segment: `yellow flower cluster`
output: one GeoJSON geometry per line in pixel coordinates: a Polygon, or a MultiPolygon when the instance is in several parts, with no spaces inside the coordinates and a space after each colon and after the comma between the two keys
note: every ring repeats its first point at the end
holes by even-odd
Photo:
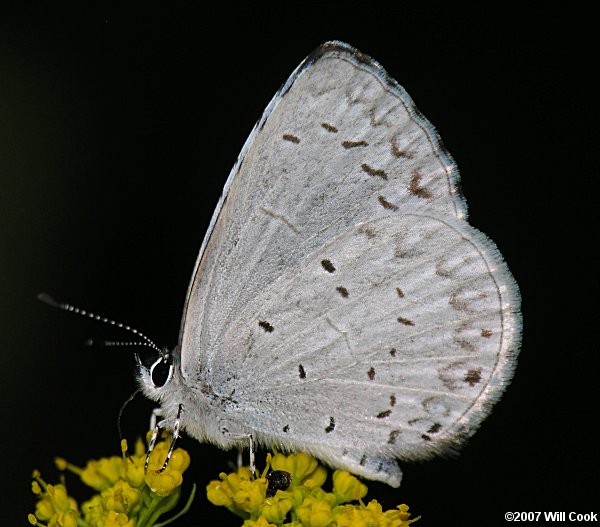
{"type": "Polygon", "coordinates": [[[321,488],[327,478],[327,471],[313,458],[303,453],[288,455],[276,453],[267,457],[267,466],[259,479],[254,479],[246,466],[230,474],[221,473],[218,480],[211,481],[207,487],[207,497],[211,503],[228,508],[232,512],[244,519],[243,527],[274,527],[278,526],[295,527],[405,527],[420,518],[410,519],[407,505],[401,505],[396,509],[385,511],[375,499],[365,505],[362,500],[367,492],[367,487],[354,476],[344,470],[336,470],[333,474],[333,488],[330,493],[321,488]],[[269,492],[269,474],[271,470],[287,472],[291,477],[288,488],[269,492]]]}
{"type": "MultiPolygon", "coordinates": [[[[150,456],[147,470],[144,469],[146,454],[142,440],[137,440],[133,456],[126,456],[127,444],[123,440],[122,447],[123,455],[89,461],[84,468],[77,467],[60,458],[56,460],[57,468],[77,474],[83,482],[98,493],[79,507],[74,499],[68,495],[64,480],[58,485],[47,484],[36,470],[33,475],[32,491],[38,496],[35,513],[28,516],[30,524],[44,527],[152,527],[162,515],[175,507],[180,497],[183,472],[187,469],[190,463],[189,453],[182,449],[175,450],[165,470],[160,472],[168,451],[169,443],[165,441],[158,442],[150,456]]],[[[173,520],[189,510],[195,490],[195,486],[187,503],[182,511],[169,521],[173,520]]]]}

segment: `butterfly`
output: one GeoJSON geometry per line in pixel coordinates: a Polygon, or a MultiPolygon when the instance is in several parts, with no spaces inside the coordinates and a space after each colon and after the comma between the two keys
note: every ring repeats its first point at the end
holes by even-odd
{"type": "Polygon", "coordinates": [[[226,449],[243,446],[249,437],[262,445],[286,451],[306,451],[330,465],[397,487],[403,476],[397,460],[419,460],[455,451],[480,425],[504,391],[513,374],[520,345],[521,323],[519,290],[494,243],[467,223],[466,202],[460,191],[458,169],[430,123],[420,113],[405,90],[373,59],[344,43],[335,41],[321,45],[299,65],[275,96],[249,136],[228,179],[203,242],[189,287],[176,349],[139,363],[140,382],[145,395],[160,403],[163,417],[195,438],[226,449]]]}

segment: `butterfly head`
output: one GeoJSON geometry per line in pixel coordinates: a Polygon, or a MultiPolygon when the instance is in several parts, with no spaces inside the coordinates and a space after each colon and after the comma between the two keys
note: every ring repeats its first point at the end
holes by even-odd
{"type": "Polygon", "coordinates": [[[173,354],[166,348],[160,349],[152,349],[142,355],[136,354],[135,356],[138,367],[140,384],[148,396],[154,399],[160,399],[163,394],[163,389],[169,386],[173,378],[175,369],[174,366],[173,354]]]}

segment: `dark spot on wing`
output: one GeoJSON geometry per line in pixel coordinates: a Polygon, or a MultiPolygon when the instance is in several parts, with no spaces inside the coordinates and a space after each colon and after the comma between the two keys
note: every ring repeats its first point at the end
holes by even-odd
{"type": "Polygon", "coordinates": [[[391,152],[394,157],[398,158],[402,157],[408,159],[412,159],[414,156],[414,154],[410,152],[402,150],[400,150],[397,144],[396,139],[395,137],[390,140],[391,146],[391,152]]]}
{"type": "Polygon", "coordinates": [[[456,333],[453,338],[454,342],[457,344],[464,350],[471,353],[476,353],[477,349],[475,345],[469,341],[463,338],[458,337],[456,333]]]}
{"type": "Polygon", "coordinates": [[[391,348],[389,352],[392,357],[395,357],[397,352],[396,348],[391,348]]]}
{"type": "Polygon", "coordinates": [[[470,310],[467,301],[459,298],[460,291],[453,293],[449,298],[449,303],[456,311],[470,312],[470,310]]]}
{"type": "Polygon", "coordinates": [[[302,365],[299,365],[299,375],[300,379],[305,379],[306,377],[306,373],[302,365]]]}
{"type": "Polygon", "coordinates": [[[326,271],[330,273],[332,273],[336,271],[336,269],[331,261],[327,259],[325,259],[321,261],[321,264],[326,271]]]}
{"type": "Polygon", "coordinates": [[[364,466],[366,462],[366,455],[363,455],[360,460],[359,463],[360,466],[364,466]]]}
{"type": "Polygon", "coordinates": [[[371,367],[367,373],[368,377],[370,380],[374,380],[375,376],[375,371],[373,367],[371,367]]]}
{"type": "Polygon", "coordinates": [[[410,320],[406,318],[402,317],[398,316],[400,317],[397,317],[398,322],[399,322],[404,325],[408,326],[412,326],[416,325],[410,320]]]}
{"type": "Polygon", "coordinates": [[[410,251],[403,250],[400,248],[396,248],[394,252],[394,256],[397,258],[405,259],[406,258],[411,258],[415,256],[415,252],[408,250],[410,251]]]}
{"type": "Polygon", "coordinates": [[[261,328],[266,332],[271,333],[269,332],[273,332],[274,328],[271,324],[266,321],[259,321],[258,323],[261,328]]]}
{"type": "Polygon", "coordinates": [[[348,290],[344,287],[343,286],[340,286],[336,287],[336,289],[340,294],[343,298],[348,298],[349,294],[348,290]]]}
{"type": "Polygon", "coordinates": [[[374,113],[375,112],[371,111],[370,118],[370,124],[373,128],[374,127],[380,126],[377,122],[375,118],[374,113]]]}
{"type": "Polygon", "coordinates": [[[395,394],[391,394],[390,397],[390,404],[393,408],[395,405],[397,400],[395,394]]]}
{"type": "Polygon", "coordinates": [[[395,444],[395,443],[397,439],[400,434],[400,431],[398,430],[392,430],[389,435],[388,442],[386,443],[391,444],[395,444]]]}
{"type": "Polygon", "coordinates": [[[403,298],[405,296],[403,291],[400,288],[396,287],[396,291],[398,296],[401,298],[403,298]]]}
{"type": "Polygon", "coordinates": [[[379,196],[378,199],[379,202],[385,209],[397,211],[399,207],[390,202],[383,196],[379,196]]]}
{"type": "Polygon", "coordinates": [[[484,337],[488,338],[492,336],[493,332],[489,329],[482,329],[481,332],[481,336],[484,337]]]}
{"type": "Polygon", "coordinates": [[[426,435],[427,434],[423,434],[422,433],[421,438],[426,441],[431,441],[431,440],[430,436],[426,435]]]}
{"type": "Polygon", "coordinates": [[[438,432],[442,427],[443,426],[439,423],[435,423],[428,429],[427,433],[430,434],[434,434],[438,432]]]}
{"type": "Polygon", "coordinates": [[[289,430],[289,425],[285,425],[283,428],[283,432],[287,433],[289,430]]]}
{"type": "Polygon", "coordinates": [[[321,126],[328,131],[333,133],[337,133],[338,131],[338,129],[334,126],[328,123],[321,123],[321,126]]]}
{"type": "Polygon", "coordinates": [[[439,368],[437,369],[438,377],[443,384],[448,390],[453,391],[457,389],[458,385],[456,384],[458,380],[457,375],[457,370],[462,370],[463,366],[463,361],[456,361],[439,368]]]}
{"type": "Polygon", "coordinates": [[[344,141],[341,143],[344,148],[348,149],[357,147],[361,147],[368,146],[368,142],[362,140],[360,141],[344,141]]]}
{"type": "Polygon", "coordinates": [[[371,176],[377,177],[381,177],[383,179],[387,181],[388,177],[386,173],[383,169],[377,169],[372,167],[365,163],[364,162],[361,166],[362,170],[371,176]]]}
{"type": "Polygon", "coordinates": [[[283,134],[282,138],[287,141],[297,144],[300,142],[300,138],[297,137],[297,136],[290,134],[283,134]]]}
{"type": "Polygon", "coordinates": [[[329,425],[325,428],[325,432],[328,433],[332,432],[335,428],[335,421],[334,417],[330,417],[330,421],[329,425]]]}
{"type": "Polygon", "coordinates": [[[408,187],[408,191],[412,194],[420,198],[425,199],[429,199],[433,197],[433,195],[430,190],[420,186],[422,176],[416,169],[412,174],[411,181],[408,187]]]}
{"type": "Polygon", "coordinates": [[[368,237],[366,238],[372,239],[376,237],[376,233],[373,228],[367,227],[363,226],[365,225],[360,225],[357,230],[359,233],[364,234],[368,237]]]}
{"type": "Polygon", "coordinates": [[[385,410],[387,411],[383,411],[379,413],[378,413],[376,417],[382,419],[380,418],[385,418],[390,416],[391,414],[391,410],[385,410]]]}
{"type": "Polygon", "coordinates": [[[449,270],[443,268],[443,266],[444,262],[440,261],[436,264],[435,272],[436,274],[437,275],[444,278],[451,278],[452,274],[449,270]]]}
{"type": "Polygon", "coordinates": [[[481,368],[478,369],[474,369],[470,370],[469,369],[463,380],[471,386],[473,386],[481,381],[481,368]]]}

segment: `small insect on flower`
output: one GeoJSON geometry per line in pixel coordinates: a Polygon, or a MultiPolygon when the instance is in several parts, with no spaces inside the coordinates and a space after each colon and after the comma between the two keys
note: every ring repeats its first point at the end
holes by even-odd
{"type": "Polygon", "coordinates": [[[277,453],[267,455],[266,466],[260,478],[254,479],[249,467],[241,467],[229,474],[221,473],[218,480],[211,481],[206,487],[208,500],[215,505],[225,507],[244,520],[242,527],[274,527],[288,525],[296,527],[342,527],[360,525],[376,525],[380,527],[406,527],[420,518],[411,519],[408,506],[403,504],[392,510],[385,511],[375,499],[366,504],[361,500],[367,495],[367,487],[348,471],[336,470],[332,475],[333,487],[331,492],[322,488],[327,478],[327,470],[318,464],[316,459],[304,453],[285,455],[277,453]]]}
{"type": "MultiPolygon", "coordinates": [[[[137,440],[133,455],[127,456],[127,442],[123,441],[121,447],[122,455],[90,460],[82,469],[61,458],[55,460],[57,468],[62,471],[68,471],[78,476],[87,486],[97,492],[80,505],[70,496],[64,483],[53,485],[46,483],[37,470],[33,474],[32,491],[38,498],[35,514],[28,514],[30,524],[43,527],[150,527],[157,525],[162,516],[175,508],[180,498],[183,474],[190,464],[190,455],[181,448],[175,449],[167,468],[160,472],[169,448],[169,441],[158,442],[150,456],[147,470],[144,469],[146,454],[142,440],[137,440]]],[[[171,518],[159,524],[167,525],[187,512],[194,498],[196,488],[194,484],[185,506],[171,518]]]]}
{"type": "Polygon", "coordinates": [[[292,481],[291,474],[288,472],[280,470],[272,470],[267,473],[266,477],[268,484],[267,492],[267,496],[270,497],[274,496],[279,489],[284,491],[288,489],[292,481]]]}

